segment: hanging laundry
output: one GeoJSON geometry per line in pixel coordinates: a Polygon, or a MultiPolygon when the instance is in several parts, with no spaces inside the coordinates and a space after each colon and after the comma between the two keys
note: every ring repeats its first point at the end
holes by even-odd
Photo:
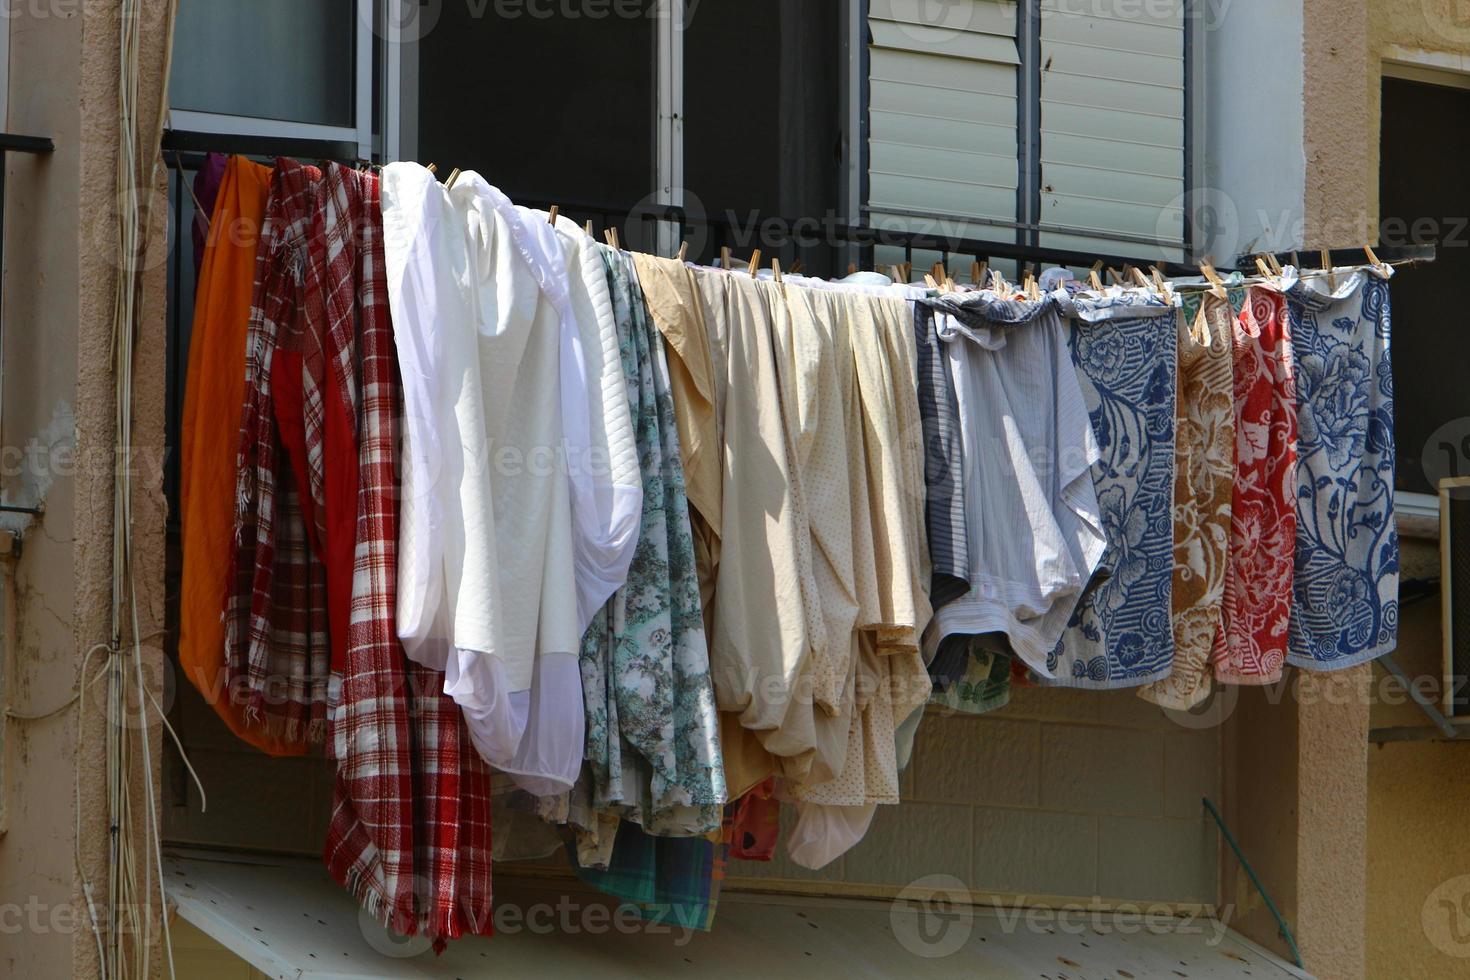
{"type": "Polygon", "coordinates": [[[737,859],[767,862],[772,860],[779,840],[780,828],[780,801],[775,795],[774,780],[767,780],[730,805],[731,841],[730,856],[737,859]]]}
{"type": "Polygon", "coordinates": [[[710,639],[711,673],[721,711],[738,714],[738,724],[721,722],[728,791],[739,796],[772,774],[775,766],[795,778],[809,773],[815,751],[809,726],[800,732],[782,730],[786,715],[796,701],[795,687],[813,647],[821,642],[821,620],[811,614],[816,589],[799,555],[809,539],[805,516],[795,498],[770,333],[770,312],[760,284],[746,277],[710,270],[695,270],[716,374],[717,415],[722,419],[723,442],[721,552],[710,639]],[[763,752],[779,758],[762,763],[763,752]]]}
{"type": "Polygon", "coordinates": [[[1394,650],[1398,627],[1399,550],[1394,508],[1393,383],[1390,354],[1390,291],[1386,275],[1369,268],[1348,274],[1334,285],[1321,278],[1288,280],[1287,290],[1298,414],[1298,458],[1295,478],[1296,534],[1288,663],[1317,671],[1344,669],[1394,650]]]}
{"type": "MultiPolygon", "coordinates": [[[[312,271],[328,323],[320,335],[330,351],[330,375],[319,388],[322,411],[345,416],[336,423],[337,438],[350,435],[358,454],[349,470],[329,449],[327,475],[354,484],[324,498],[329,532],[344,508],[353,521],[350,610],[342,669],[333,678],[332,731],[337,764],[332,814],[323,856],[330,873],[388,929],[430,936],[440,948],[449,938],[490,932],[490,774],[473,752],[457,706],[444,695],[438,673],[406,661],[397,637],[396,596],[398,426],[401,398],[389,311],[378,177],[333,164],[326,168],[321,208],[311,243],[312,271]]],[[[331,437],[330,416],[321,423],[331,437]]]]}
{"type": "Polygon", "coordinates": [[[231,589],[230,571],[234,546],[235,495],[242,406],[245,398],[246,343],[257,264],[257,248],[272,183],[272,169],[237,156],[228,159],[211,217],[194,309],[184,403],[181,414],[179,503],[182,568],[179,584],[179,662],[183,672],[237,737],[274,756],[306,753],[305,742],[280,738],[263,726],[248,724],[244,708],[250,692],[231,686],[225,656],[226,623],[221,615],[221,600],[231,589]]]}
{"type": "Polygon", "coordinates": [[[854,554],[858,567],[876,574],[859,577],[858,653],[852,689],[856,692],[843,767],[831,780],[787,778],[785,793],[797,803],[797,818],[788,840],[788,852],[794,862],[814,869],[828,864],[862,839],[878,805],[899,803],[897,737],[900,726],[926,703],[933,689],[920,649],[920,637],[932,615],[927,593],[931,575],[925,530],[922,448],[915,436],[920,430],[911,307],[896,295],[873,297],[845,289],[832,292],[844,312],[835,322],[846,325],[853,352],[860,397],[870,532],[854,539],[873,550],[854,554]]]}
{"type": "MultiPolygon", "coordinates": [[[[644,492],[618,329],[601,246],[569,218],[558,218],[554,237],[548,233],[550,215],[516,208],[518,220],[509,224],[514,234],[552,239],[539,249],[523,243],[544,294],[550,298],[562,319],[561,376],[563,428],[573,496],[574,536],[580,627],[584,630],[626,580],[638,544],[644,492]],[[553,240],[565,272],[560,274],[551,254],[553,240]],[[585,437],[570,434],[575,427],[586,427],[585,437]],[[579,438],[586,449],[578,453],[579,438]]],[[[509,218],[510,199],[489,187],[497,207],[509,218]]]]}
{"type": "Polygon", "coordinates": [[[1173,493],[1176,344],[1172,305],[1155,295],[1137,292],[1105,297],[1072,296],[1063,305],[1070,319],[1070,345],[1101,455],[1091,468],[1107,548],[1056,649],[1048,657],[1044,677],[1058,685],[1105,689],[1141,685],[1168,675],[1174,658],[1170,625],[1173,537],[1170,515],[1173,493]]]}
{"type": "Polygon", "coordinates": [[[590,456],[587,426],[572,440],[564,431],[563,350],[579,330],[566,295],[566,268],[553,229],[518,212],[476,174],[464,173],[452,191],[441,186],[424,167],[396,163],[384,169],[383,201],[390,301],[405,390],[404,524],[400,549],[399,633],[411,658],[446,674],[445,691],[461,706],[481,757],[541,793],[570,789],[581,766],[585,718],[576,653],[580,639],[574,548],[570,494],[575,467],[558,465],[556,446],[584,461],[590,456]],[[559,284],[548,297],[542,283],[559,284]]]}
{"type": "Polygon", "coordinates": [[[1174,658],[1169,676],[1139,690],[1140,697],[1173,710],[1188,710],[1206,700],[1212,690],[1208,664],[1223,627],[1223,601],[1230,542],[1230,518],[1236,455],[1232,367],[1233,333],[1237,312],[1229,298],[1210,293],[1185,295],[1178,317],[1178,368],[1173,511],[1174,557],[1171,605],[1174,658]]]}
{"type": "MultiPolygon", "coordinates": [[[[191,230],[193,249],[193,264],[197,302],[198,285],[202,278],[205,251],[208,244],[211,221],[232,158],[223,154],[211,152],[207,154],[194,179],[192,193],[195,209],[191,230]]],[[[249,236],[253,244],[259,224],[249,230],[249,236]]]]}
{"type": "Polygon", "coordinates": [[[641,918],[661,926],[708,931],[712,925],[725,873],[728,848],[723,830],[706,836],[678,838],[656,837],[625,821],[619,825],[616,844],[607,866],[600,868],[580,865],[575,849],[569,849],[577,875],[603,892],[635,905],[641,918]]]}
{"type": "Polygon", "coordinates": [[[581,643],[581,671],[587,707],[586,767],[571,797],[570,820],[595,841],[617,823],[597,820],[599,814],[630,821],[659,836],[707,834],[720,828],[726,799],[715,706],[672,397],[672,385],[659,336],[650,319],[631,259],[624,253],[596,245],[610,296],[633,423],[643,484],[640,536],[627,581],[593,619],[581,643]]]}
{"type": "Polygon", "coordinates": [[[817,751],[802,781],[826,782],[843,771],[852,734],[855,701],[854,680],[858,657],[856,629],[881,628],[868,490],[865,432],[851,336],[859,326],[851,322],[845,296],[811,290],[761,284],[760,288],[771,304],[771,334],[793,490],[806,516],[806,534],[800,557],[810,571],[816,608],[809,613],[821,624],[783,726],[786,732],[803,731],[817,751]],[[861,622],[864,595],[870,622],[861,622]]]}
{"type": "Polygon", "coordinates": [[[959,409],[945,344],[938,334],[934,309],[925,303],[914,304],[914,326],[919,406],[924,444],[927,535],[933,571],[929,598],[936,611],[970,591],[970,564],[964,489],[964,460],[959,409]]]}
{"type": "Polygon", "coordinates": [[[1101,457],[1056,300],[1018,301],[985,296],[927,301],[936,312],[936,331],[944,344],[957,399],[964,463],[964,490],[971,584],[966,596],[938,609],[925,641],[934,658],[930,669],[940,687],[948,687],[970,669],[970,636],[989,636],[991,648],[1012,653],[1043,676],[1053,673],[1049,660],[1104,552],[1106,541],[1091,469],[1101,457]]]}
{"type": "Polygon", "coordinates": [[[1011,659],[1008,655],[984,648],[980,642],[972,638],[969,651],[969,661],[965,672],[961,679],[944,690],[936,690],[928,703],[936,707],[966,714],[977,715],[1001,709],[1009,703],[1011,682],[1011,659]]]}
{"type": "Polygon", "coordinates": [[[245,396],[238,441],[234,544],[226,616],[226,652],[230,683],[241,691],[247,724],[263,726],[269,734],[291,742],[322,742],[326,736],[329,661],[325,615],[325,572],[309,545],[301,495],[306,473],[293,473],[276,419],[283,406],[300,403],[303,381],[299,373],[273,376],[282,351],[300,351],[307,239],[322,172],[279,157],[273,174],[270,195],[258,249],[257,271],[246,345],[245,396]]]}
{"type": "Polygon", "coordinates": [[[1296,532],[1295,478],[1297,443],[1297,419],[1290,334],[1285,298],[1276,288],[1253,286],[1234,326],[1233,374],[1236,444],[1236,465],[1231,507],[1231,539],[1222,606],[1224,628],[1212,659],[1215,677],[1224,683],[1262,685],[1279,681],[1287,652],[1296,532]]]}
{"type": "Polygon", "coordinates": [[[632,258],[648,310],[662,337],[670,375],[671,393],[692,532],[706,635],[712,632],[713,599],[719,561],[723,490],[721,433],[722,419],[717,410],[717,383],[710,348],[711,341],[694,272],[679,261],[634,252],[632,258]]]}

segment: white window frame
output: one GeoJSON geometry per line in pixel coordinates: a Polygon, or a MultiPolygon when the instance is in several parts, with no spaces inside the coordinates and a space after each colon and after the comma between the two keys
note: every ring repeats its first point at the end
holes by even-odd
{"type": "MultiPolygon", "coordinates": [[[[1461,54],[1390,45],[1382,54],[1381,75],[1455,88],[1470,88],[1470,57],[1461,54]]],[[[1398,517],[1412,519],[1422,528],[1434,527],[1438,537],[1440,529],[1440,502],[1438,494],[1406,491],[1395,491],[1395,512],[1398,517]]]]}
{"type": "Polygon", "coordinates": [[[8,132],[10,127],[8,115],[8,92],[10,33],[11,16],[0,16],[0,119],[5,119],[4,128],[8,132]]]}

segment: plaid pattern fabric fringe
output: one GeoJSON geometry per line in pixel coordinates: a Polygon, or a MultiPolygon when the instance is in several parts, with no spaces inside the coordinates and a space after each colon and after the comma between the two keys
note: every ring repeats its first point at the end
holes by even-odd
{"type": "Polygon", "coordinates": [[[272,364],[279,348],[299,324],[303,300],[307,237],[321,173],[283,157],[277,161],[257,251],[255,288],[247,333],[246,385],[237,458],[235,543],[225,607],[228,694],[244,707],[247,720],[288,741],[324,739],[328,668],[324,606],[324,571],[308,546],[299,500],[277,429],[272,390],[272,364]]]}
{"type": "Polygon", "coordinates": [[[397,452],[402,395],[387,301],[378,179],[333,165],[327,172],[322,239],[312,241],[312,265],[324,283],[320,309],[326,314],[315,359],[308,345],[307,374],[316,371],[316,405],[306,407],[309,445],[333,405],[352,415],[358,450],[358,497],[350,627],[340,684],[334,684],[333,741],[338,763],[332,820],[323,856],[330,871],[380,923],[403,934],[427,934],[441,950],[445,941],[467,934],[491,933],[491,870],[490,773],[473,748],[457,705],[443,694],[441,674],[405,660],[396,632],[397,452]]]}

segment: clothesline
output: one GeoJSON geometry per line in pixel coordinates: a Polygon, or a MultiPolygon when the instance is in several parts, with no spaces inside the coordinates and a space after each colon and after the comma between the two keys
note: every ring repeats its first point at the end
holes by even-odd
{"type": "Polygon", "coordinates": [[[196,307],[182,440],[180,665],[238,735],[274,754],[299,754],[319,742],[338,765],[327,865],[379,922],[443,939],[488,928],[493,807],[496,851],[565,847],[578,873],[629,902],[682,906],[694,928],[708,927],[726,852],[770,859],[782,801],[796,810],[786,849],[795,863],[818,869],[859,842],[880,805],[894,805],[926,704],[977,714],[1004,706],[1012,683],[1138,691],[1152,703],[1189,711],[1218,684],[1270,684],[1287,667],[1338,671],[1393,649],[1398,619],[1388,265],[1298,271],[1263,259],[1257,283],[1205,267],[1186,300],[1163,277],[1090,293],[1075,282],[1022,303],[1011,286],[943,292],[869,273],[842,283],[745,268],[707,268],[599,242],[563,214],[520,207],[476,173],[447,185],[418,164],[391,164],[378,173],[278,159],[272,169],[238,158],[222,165],[196,307]],[[243,217],[261,239],[219,233],[243,217]]]}

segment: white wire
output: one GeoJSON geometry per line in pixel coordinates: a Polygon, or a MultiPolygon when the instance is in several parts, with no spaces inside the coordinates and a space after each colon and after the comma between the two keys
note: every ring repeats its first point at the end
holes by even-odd
{"type": "MultiPolygon", "coordinates": [[[[144,677],[142,639],[133,569],[131,472],[134,344],[141,317],[142,263],[147,259],[150,220],[141,193],[158,177],[159,145],[166,107],[176,0],[164,0],[164,56],[156,130],[144,151],[138,124],[143,26],[151,21],[142,11],[143,0],[123,0],[120,11],[118,101],[117,222],[118,274],[115,293],[112,350],[115,378],[114,448],[118,457],[114,481],[111,643],[95,646],[84,659],[83,672],[98,648],[108,651],[108,722],[106,734],[109,828],[108,934],[105,951],[91,896],[91,882],[83,876],[104,978],[145,980],[152,977],[150,929],[155,876],[169,976],[175,976],[162,863],[162,839],[148,726],[148,703],[152,703],[181,754],[203,797],[203,787],[144,677]],[[136,841],[133,790],[134,737],[141,742],[142,784],[147,798],[142,809],[141,841],[136,841]],[[152,852],[142,859],[142,888],[139,884],[137,844],[152,852]],[[124,925],[134,937],[124,960],[124,925]],[[146,174],[139,158],[146,153],[150,165],[146,174]],[[122,659],[132,657],[131,671],[122,659]],[[136,714],[129,706],[136,695],[136,714]],[[130,638],[124,648],[124,629],[130,638]]],[[[81,869],[80,773],[78,769],[76,861],[81,869]]],[[[79,734],[85,698],[78,697],[79,734]]]]}

